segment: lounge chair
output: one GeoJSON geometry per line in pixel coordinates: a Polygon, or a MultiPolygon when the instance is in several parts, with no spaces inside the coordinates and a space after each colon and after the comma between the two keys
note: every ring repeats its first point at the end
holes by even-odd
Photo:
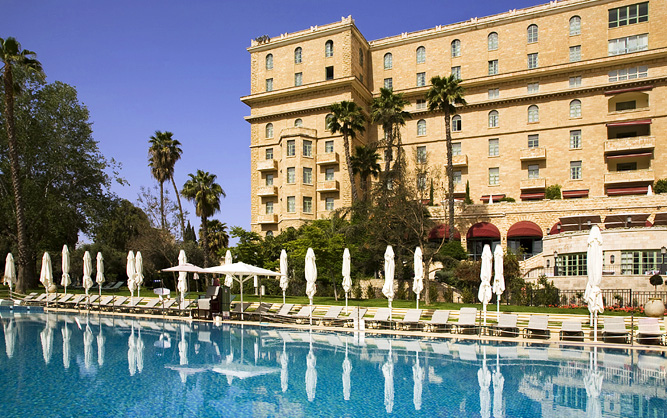
{"type": "Polygon", "coordinates": [[[422,322],[424,325],[424,331],[430,332],[434,332],[440,329],[447,331],[451,328],[451,324],[448,323],[450,313],[446,310],[436,310],[431,317],[430,321],[426,321],[422,322]]]}
{"type": "Polygon", "coordinates": [[[191,317],[192,315],[192,311],[195,310],[195,305],[196,299],[186,299],[181,303],[179,299],[173,299],[178,302],[169,304],[169,307],[163,310],[163,314],[173,314],[178,316],[182,316],[187,315],[191,317]]]}
{"type": "Polygon", "coordinates": [[[333,305],[335,306],[330,306],[325,315],[318,319],[318,324],[328,326],[335,322],[339,317],[344,307],[343,306],[333,305]]]}
{"type": "Polygon", "coordinates": [[[163,315],[165,315],[170,308],[179,301],[177,300],[179,299],[172,298],[170,299],[162,299],[159,309],[161,309],[163,315]]]}
{"type": "Polygon", "coordinates": [[[122,307],[126,302],[129,298],[125,296],[118,296],[120,297],[116,297],[112,305],[112,309],[114,310],[122,308],[122,307]]]}
{"type": "Polygon", "coordinates": [[[309,319],[315,309],[315,306],[308,305],[304,305],[296,314],[292,315],[286,314],[288,315],[276,315],[276,318],[281,320],[294,321],[298,323],[303,323],[304,321],[309,319]]]}
{"type": "Polygon", "coordinates": [[[355,321],[363,319],[368,310],[367,308],[363,307],[354,307],[348,316],[342,318],[338,321],[342,321],[344,327],[354,327],[355,321]]]}
{"type": "Polygon", "coordinates": [[[268,312],[267,315],[274,316],[284,316],[289,315],[289,313],[292,309],[294,306],[294,304],[287,303],[289,304],[283,304],[277,312],[272,314],[271,312],[268,312]]]}
{"type": "Polygon", "coordinates": [[[121,281],[115,283],[106,290],[113,291],[114,291],[119,289],[121,289],[119,288],[126,284],[125,283],[121,281]]]}
{"type": "Polygon", "coordinates": [[[247,313],[249,318],[259,320],[264,316],[266,316],[269,312],[273,304],[271,303],[261,302],[259,306],[253,311],[247,313]]]}
{"type": "Polygon", "coordinates": [[[71,299],[74,295],[70,293],[71,294],[65,294],[63,295],[58,299],[53,303],[57,306],[64,306],[67,301],[71,299]]]}
{"type": "Polygon", "coordinates": [[[141,302],[144,298],[140,297],[132,297],[128,298],[128,303],[117,306],[117,309],[121,311],[133,311],[141,302]]]}
{"type": "Polygon", "coordinates": [[[583,341],[584,337],[584,333],[582,329],[581,322],[574,320],[570,320],[568,321],[563,321],[559,332],[560,340],[570,340],[583,341]]]}
{"type": "Polygon", "coordinates": [[[64,302],[64,306],[67,307],[73,308],[77,307],[80,302],[85,298],[85,294],[77,294],[72,297],[72,298],[67,300],[64,302]]]}
{"type": "Polygon", "coordinates": [[[106,285],[102,286],[102,290],[108,290],[112,288],[117,282],[108,282],[106,285]]]}
{"type": "Polygon", "coordinates": [[[646,344],[662,344],[664,339],[664,333],[660,330],[660,326],[658,318],[638,318],[638,327],[636,335],[636,339],[638,343],[642,344],[642,340],[646,344]]]}
{"type": "Polygon", "coordinates": [[[548,315],[531,315],[529,319],[529,323],[524,330],[524,338],[531,338],[536,336],[540,336],[548,338],[550,337],[550,332],[548,328],[548,315]]]}
{"type": "Polygon", "coordinates": [[[519,330],[517,326],[518,315],[514,314],[508,314],[504,313],[500,315],[497,324],[491,327],[493,334],[497,336],[502,336],[517,337],[519,334],[519,330]]]}
{"type": "Polygon", "coordinates": [[[409,330],[418,325],[420,322],[422,311],[421,309],[409,309],[403,319],[397,321],[400,327],[405,330],[409,330]]]}
{"type": "Polygon", "coordinates": [[[107,309],[111,307],[112,307],[112,302],[114,297],[110,295],[106,295],[97,301],[97,303],[92,307],[96,307],[99,310],[107,309]]]}
{"type": "Polygon", "coordinates": [[[244,317],[243,313],[244,314],[248,308],[248,307],[252,305],[252,303],[248,302],[240,302],[233,304],[231,308],[230,315],[232,317],[238,317],[241,319],[245,318],[244,317]]]}
{"type": "Polygon", "coordinates": [[[383,325],[390,324],[390,316],[391,312],[390,308],[378,308],[373,318],[368,320],[367,321],[369,328],[378,328],[383,325]]]}
{"type": "Polygon", "coordinates": [[[161,301],[159,298],[150,298],[143,304],[139,304],[135,307],[135,311],[138,311],[142,313],[151,313],[158,309],[161,309],[161,305],[160,307],[161,301]]]}
{"type": "Polygon", "coordinates": [[[48,294],[46,293],[42,293],[37,296],[27,300],[25,298],[24,301],[25,301],[27,305],[39,305],[43,304],[46,300],[48,294]]]}
{"type": "Polygon", "coordinates": [[[476,321],[477,317],[477,308],[461,308],[459,312],[459,317],[457,323],[453,324],[454,330],[458,333],[468,333],[471,331],[477,332],[478,328],[476,321]]]}
{"type": "Polygon", "coordinates": [[[24,297],[24,298],[18,300],[20,300],[24,302],[29,302],[33,300],[38,294],[38,292],[32,292],[24,297]]]}
{"type": "Polygon", "coordinates": [[[619,316],[612,316],[603,318],[603,326],[602,335],[603,341],[621,342],[628,343],[630,334],[626,327],[624,318],[619,316]]]}

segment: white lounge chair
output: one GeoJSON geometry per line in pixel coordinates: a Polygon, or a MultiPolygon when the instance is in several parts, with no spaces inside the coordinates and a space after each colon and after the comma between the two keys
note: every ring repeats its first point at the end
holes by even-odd
{"type": "Polygon", "coordinates": [[[403,319],[397,321],[400,326],[405,330],[408,330],[415,326],[419,324],[422,312],[422,309],[409,309],[403,319]]]}
{"type": "Polygon", "coordinates": [[[499,315],[500,316],[497,324],[491,327],[492,330],[496,336],[506,336],[515,337],[519,335],[519,330],[517,326],[518,315],[504,313],[499,315]]]}
{"type": "Polygon", "coordinates": [[[559,332],[560,340],[572,340],[583,341],[584,337],[584,333],[582,329],[581,322],[574,320],[570,320],[568,321],[563,321],[559,332]]]}
{"type": "Polygon", "coordinates": [[[457,323],[453,324],[457,333],[461,333],[473,331],[475,332],[479,329],[476,322],[477,318],[477,309],[468,307],[466,308],[461,308],[459,312],[459,318],[457,323]]]}
{"type": "Polygon", "coordinates": [[[550,336],[550,332],[548,328],[548,315],[531,315],[529,319],[529,323],[524,330],[524,338],[532,337],[536,336],[540,336],[548,338],[550,336]]]}
{"type": "Polygon", "coordinates": [[[611,340],[614,342],[618,342],[621,340],[626,343],[629,342],[629,331],[626,329],[625,320],[622,316],[610,316],[603,319],[603,326],[602,337],[604,342],[611,340]]]}
{"type": "Polygon", "coordinates": [[[451,324],[448,323],[450,312],[447,310],[436,310],[429,321],[424,321],[424,330],[428,332],[432,332],[437,331],[441,329],[447,331],[451,328],[451,324]]]}
{"type": "Polygon", "coordinates": [[[656,344],[662,344],[664,339],[664,334],[661,330],[658,318],[638,318],[638,328],[636,336],[637,343],[656,344]]]}

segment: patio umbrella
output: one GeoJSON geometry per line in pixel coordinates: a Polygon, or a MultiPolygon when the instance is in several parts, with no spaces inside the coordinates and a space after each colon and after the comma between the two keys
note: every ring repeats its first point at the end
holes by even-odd
{"type": "Polygon", "coordinates": [[[57,291],[53,281],[52,266],[50,256],[46,251],[43,256],[42,261],[40,276],[40,281],[44,286],[47,293],[51,293],[57,291]]]}
{"type": "Polygon", "coordinates": [[[99,293],[100,298],[101,296],[101,291],[102,285],[105,281],[104,272],[104,262],[103,257],[101,252],[97,252],[96,263],[97,261],[96,268],[97,272],[96,273],[96,282],[98,285],[99,293]]]}
{"type": "Polygon", "coordinates": [[[496,295],[497,303],[497,313],[499,319],[499,304],[501,296],[505,289],[505,282],[503,272],[504,267],[503,263],[504,259],[504,254],[501,246],[499,244],[494,251],[494,274],[493,291],[496,295]]]}
{"type": "Polygon", "coordinates": [[[306,369],[305,381],[308,400],[311,402],[315,399],[316,391],[317,379],[316,362],[316,358],[313,351],[312,344],[312,337],[311,335],[310,349],[306,359],[307,371],[306,369]]]}
{"type": "Polygon", "coordinates": [[[653,194],[652,186],[650,185],[648,185],[647,192],[647,196],[652,196],[653,194]]]}
{"type": "Polygon", "coordinates": [[[588,280],[583,299],[587,302],[589,311],[591,315],[591,323],[594,333],[594,341],[597,341],[597,320],[598,314],[604,312],[604,305],[600,288],[602,277],[603,260],[602,243],[602,238],[600,230],[597,225],[593,225],[590,231],[588,240],[587,261],[587,268],[588,280]]]}
{"type": "Polygon", "coordinates": [[[348,295],[350,290],[352,286],[351,273],[350,263],[351,263],[350,253],[348,248],[345,248],[343,256],[342,273],[343,279],[342,286],[345,293],[346,303],[345,310],[347,314],[348,308],[348,295]]]}
{"type": "Polygon", "coordinates": [[[40,338],[42,346],[43,357],[46,365],[48,365],[51,359],[52,354],[53,338],[52,327],[51,329],[48,319],[45,327],[40,333],[40,338]]]}
{"type": "Polygon", "coordinates": [[[135,280],[136,273],[136,269],[135,256],[132,250],[128,252],[126,267],[126,272],[128,277],[127,284],[129,290],[130,290],[132,299],[134,296],[134,292],[137,288],[135,280]]]}
{"type": "Polygon", "coordinates": [[[84,351],[84,360],[85,368],[89,370],[93,365],[93,334],[89,324],[87,324],[86,329],[83,335],[84,351]]]}
{"type": "Polygon", "coordinates": [[[136,281],[138,297],[140,297],[140,288],[143,283],[144,278],[143,275],[143,259],[140,251],[138,251],[135,258],[136,270],[135,283],[136,281]]]}
{"type": "Polygon", "coordinates": [[[63,286],[65,290],[65,294],[67,294],[67,288],[71,283],[71,279],[69,275],[70,267],[70,256],[69,251],[67,245],[64,245],[62,251],[62,258],[61,265],[62,269],[61,286],[63,286]]]}
{"type": "Polygon", "coordinates": [[[11,253],[7,253],[6,260],[5,268],[4,277],[3,281],[5,285],[9,286],[10,290],[10,298],[12,292],[13,286],[16,282],[16,273],[14,259],[11,253]]]}
{"type": "MultiPolygon", "coordinates": [[[[312,306],[313,302],[313,298],[316,292],[316,288],[317,270],[314,252],[312,248],[308,248],[307,253],[305,259],[305,267],[306,289],[306,293],[312,306]]],[[[312,325],[312,310],[311,308],[310,319],[310,325],[312,325]]]]}
{"type": "Polygon", "coordinates": [[[344,400],[349,401],[350,397],[351,387],[351,374],[352,366],[350,361],[348,357],[348,345],[346,339],[346,345],[345,358],[342,365],[343,371],[342,377],[343,389],[344,400]]]}
{"type": "Polygon", "coordinates": [[[391,346],[390,345],[389,354],[387,360],[382,366],[382,370],[384,377],[385,381],[384,388],[384,402],[387,413],[391,413],[393,409],[394,401],[394,366],[393,362],[391,346]]]}
{"type": "Polygon", "coordinates": [[[416,361],[412,368],[413,374],[414,389],[413,390],[413,400],[414,406],[417,411],[421,410],[422,402],[422,396],[424,376],[424,371],[419,362],[419,356],[417,351],[416,356],[416,361]]]}
{"type": "Polygon", "coordinates": [[[65,369],[69,369],[70,365],[70,356],[71,336],[71,332],[69,328],[67,320],[66,320],[61,330],[63,342],[63,365],[65,369]]]}
{"type": "Polygon", "coordinates": [[[136,373],[136,363],[137,365],[136,356],[136,341],[134,333],[134,323],[132,323],[132,328],[131,333],[128,339],[128,364],[130,376],[134,376],[136,373]]]}
{"type": "Polygon", "coordinates": [[[391,319],[391,314],[392,302],[394,295],[394,273],[395,269],[394,262],[394,253],[392,247],[388,245],[384,255],[384,269],[385,279],[383,287],[382,292],[388,300],[388,306],[390,309],[390,321],[391,319]]]}
{"type": "MultiPolygon", "coordinates": [[[[231,288],[233,284],[233,275],[231,274],[226,274],[225,278],[224,285],[231,288]]],[[[231,264],[233,264],[233,259],[230,250],[227,250],[226,252],[224,264],[226,265],[231,264]]]]}
{"type": "Polygon", "coordinates": [[[414,275],[413,290],[416,295],[416,307],[418,310],[420,293],[422,292],[423,288],[424,271],[423,264],[423,259],[421,247],[416,247],[414,258],[414,275]]]}
{"type": "Polygon", "coordinates": [[[86,251],[83,258],[83,286],[85,290],[85,293],[88,298],[89,295],[89,290],[94,284],[91,276],[92,274],[92,261],[90,253],[86,251]]]}
{"type": "Polygon", "coordinates": [[[486,347],[484,347],[484,352],[483,363],[482,367],[478,371],[478,381],[480,388],[480,414],[482,418],[490,418],[490,393],[489,389],[491,382],[491,374],[487,367],[486,358],[486,347]]]}
{"type": "Polygon", "coordinates": [[[287,288],[289,284],[288,271],[288,261],[286,252],[283,248],[280,255],[280,270],[281,274],[280,283],[280,288],[282,289],[283,297],[283,304],[285,304],[285,293],[287,288]]]}
{"type": "Polygon", "coordinates": [[[289,360],[288,355],[286,351],[286,344],[284,341],[283,346],[283,351],[280,356],[281,368],[281,388],[283,393],[286,393],[288,386],[288,366],[289,360]]]}
{"type": "Polygon", "coordinates": [[[504,378],[500,371],[499,362],[499,352],[497,349],[496,369],[493,373],[492,382],[493,380],[493,389],[494,393],[493,406],[493,414],[494,418],[504,418],[503,398],[504,378]]]}
{"type": "Polygon", "coordinates": [[[602,416],[599,397],[601,392],[603,377],[597,370],[597,346],[589,354],[589,359],[590,363],[588,372],[584,377],[584,383],[586,391],[588,397],[587,402],[587,416],[596,418],[602,416]]]}
{"type": "MultiPolygon", "coordinates": [[[[180,270],[178,280],[177,289],[181,296],[181,303],[183,303],[185,294],[187,291],[187,272],[180,270]]],[[[187,263],[187,259],[186,254],[184,250],[180,250],[178,258],[179,264],[181,267],[187,263]]]]}
{"type": "Polygon", "coordinates": [[[16,332],[15,323],[12,318],[7,324],[3,324],[4,334],[5,340],[6,354],[9,359],[13,358],[15,350],[16,340],[16,332]]]}
{"type": "Polygon", "coordinates": [[[482,259],[480,277],[481,281],[478,293],[478,298],[483,305],[484,325],[486,325],[487,311],[487,305],[491,299],[492,295],[492,291],[490,283],[492,272],[492,262],[493,256],[488,244],[483,247],[482,259]]]}
{"type": "Polygon", "coordinates": [[[102,329],[102,325],[100,323],[99,333],[96,339],[98,352],[98,364],[101,368],[104,364],[105,352],[105,338],[103,335],[102,329]]]}

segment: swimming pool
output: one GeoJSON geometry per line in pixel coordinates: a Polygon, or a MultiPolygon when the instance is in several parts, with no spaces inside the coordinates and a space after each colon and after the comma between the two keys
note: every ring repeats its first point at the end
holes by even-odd
{"type": "Polygon", "coordinates": [[[68,417],[85,416],[108,417],[204,417],[223,416],[250,417],[372,417],[380,416],[523,417],[603,416],[608,417],[664,417],[667,412],[667,360],[664,353],[601,349],[595,355],[587,349],[541,345],[478,343],[462,340],[391,338],[356,333],[325,333],[267,327],[220,325],[207,323],[133,319],[128,317],[60,314],[3,314],[0,359],[0,411],[7,417],[68,417]]]}

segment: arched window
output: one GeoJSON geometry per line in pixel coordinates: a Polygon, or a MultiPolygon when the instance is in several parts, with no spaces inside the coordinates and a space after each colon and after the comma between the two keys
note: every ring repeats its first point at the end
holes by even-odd
{"type": "Polygon", "coordinates": [[[359,48],[359,65],[362,66],[363,66],[364,62],[364,54],[362,48],[359,48]]]}
{"type": "Polygon", "coordinates": [[[385,70],[392,69],[393,67],[393,58],[391,53],[386,53],[384,56],[384,68],[385,70]]]}
{"type": "Polygon", "coordinates": [[[301,118],[297,118],[294,123],[294,126],[297,127],[302,127],[303,123],[301,118]]]}
{"type": "Polygon", "coordinates": [[[538,42],[538,26],[534,24],[531,24],[527,29],[527,42],[530,43],[534,43],[538,42]]]}
{"type": "Polygon", "coordinates": [[[530,105],[528,109],[528,122],[530,123],[535,122],[539,122],[539,109],[537,105],[530,105]]]}
{"type": "Polygon", "coordinates": [[[297,47],[294,52],[294,60],[295,64],[300,64],[302,61],[302,49],[301,47],[297,47]]]}
{"type": "Polygon", "coordinates": [[[569,24],[569,34],[570,36],[579,35],[581,32],[581,18],[578,16],[574,16],[570,19],[569,24]]]}
{"type": "Polygon", "coordinates": [[[422,119],[423,120],[419,120],[417,124],[417,135],[420,136],[426,135],[426,121],[422,119]]]}
{"type": "Polygon", "coordinates": [[[493,110],[489,112],[488,117],[488,127],[491,128],[498,127],[499,125],[499,115],[498,111],[494,110],[493,110]]]}
{"type": "Polygon", "coordinates": [[[268,138],[273,138],[274,132],[273,125],[272,123],[268,123],[265,128],[265,137],[268,138]]]}
{"type": "Polygon", "coordinates": [[[495,32],[493,32],[488,35],[487,41],[488,39],[488,49],[489,51],[498,49],[498,34],[495,32]]]}
{"type": "Polygon", "coordinates": [[[420,64],[425,62],[426,56],[426,51],[424,46],[421,46],[417,48],[416,53],[416,60],[417,64],[420,64]]]}
{"type": "Polygon", "coordinates": [[[272,70],[273,68],[273,56],[272,54],[268,54],[266,57],[266,63],[265,61],[266,70],[272,70]]]}
{"type": "Polygon", "coordinates": [[[331,114],[327,114],[325,118],[325,128],[328,132],[330,129],[330,124],[333,117],[333,115],[331,114]]]}
{"type": "Polygon", "coordinates": [[[461,54],[461,41],[457,39],[456,39],[451,42],[451,56],[454,57],[459,57],[461,54]]]}
{"type": "Polygon", "coordinates": [[[328,57],[332,57],[334,52],[334,45],[332,40],[328,40],[325,44],[325,56],[328,57]]]}
{"type": "Polygon", "coordinates": [[[453,132],[458,132],[462,130],[462,119],[460,115],[456,115],[452,117],[452,124],[451,128],[453,132]]]}
{"type": "Polygon", "coordinates": [[[266,237],[273,237],[274,235],[273,231],[271,230],[270,230],[266,232],[266,237]]]}
{"type": "Polygon", "coordinates": [[[577,99],[570,101],[570,118],[577,118],[581,117],[581,101],[577,99]]]}

